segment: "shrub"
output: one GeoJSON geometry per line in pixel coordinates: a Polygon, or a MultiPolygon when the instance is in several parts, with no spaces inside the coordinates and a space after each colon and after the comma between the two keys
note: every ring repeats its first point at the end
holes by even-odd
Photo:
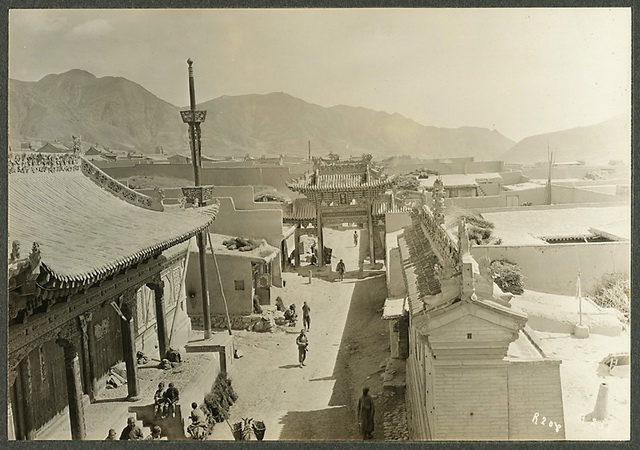
{"type": "Polygon", "coordinates": [[[214,423],[226,420],[229,416],[229,409],[238,397],[232,387],[231,382],[226,373],[219,373],[209,393],[204,396],[204,405],[203,409],[207,415],[210,426],[210,432],[214,423]]]}
{"type": "Polygon", "coordinates": [[[475,226],[479,228],[492,230],[494,227],[493,223],[479,216],[469,214],[465,214],[460,217],[464,218],[467,224],[475,226]]]}
{"type": "Polygon", "coordinates": [[[467,229],[469,239],[475,241],[476,244],[481,245],[490,239],[494,225],[493,223],[475,215],[469,214],[462,214],[458,220],[466,219],[467,229]]]}
{"type": "Polygon", "coordinates": [[[490,266],[494,280],[503,292],[507,292],[515,294],[522,294],[524,291],[524,276],[520,267],[517,265],[506,260],[493,260],[490,266]]]}
{"type": "Polygon", "coordinates": [[[621,274],[612,274],[604,276],[602,281],[596,290],[595,296],[593,299],[595,303],[602,307],[611,308],[615,308],[623,314],[628,324],[630,315],[630,280],[628,276],[621,274]]]}
{"type": "Polygon", "coordinates": [[[395,181],[395,186],[397,190],[402,191],[415,191],[417,192],[420,186],[420,183],[416,177],[411,175],[404,174],[398,176],[395,181]]]}

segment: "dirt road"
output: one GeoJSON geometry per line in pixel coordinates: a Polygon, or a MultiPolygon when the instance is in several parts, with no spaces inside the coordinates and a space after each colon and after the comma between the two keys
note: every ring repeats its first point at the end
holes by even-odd
{"type": "MultiPolygon", "coordinates": [[[[281,329],[271,333],[236,332],[236,346],[245,356],[235,361],[231,376],[239,398],[230,411],[232,423],[245,416],[264,421],[267,429],[265,440],[341,440],[360,439],[357,428],[355,408],[363,386],[369,386],[374,396],[381,393],[380,366],[389,355],[386,323],[381,318],[381,311],[386,295],[384,274],[360,279],[348,275],[343,282],[332,282],[314,278],[309,285],[307,277],[290,272],[283,275],[287,286],[274,293],[283,297],[285,305],[295,303],[299,312],[304,300],[310,305],[312,321],[308,335],[310,343],[306,367],[298,367],[295,339],[301,327],[281,329]]],[[[325,242],[334,249],[335,263],[343,257],[349,271],[357,269],[357,253],[353,241],[353,232],[325,230],[325,242]]],[[[225,423],[216,424],[210,439],[233,439],[230,429],[225,423]]],[[[377,410],[375,438],[382,439],[382,410],[377,410]]]]}

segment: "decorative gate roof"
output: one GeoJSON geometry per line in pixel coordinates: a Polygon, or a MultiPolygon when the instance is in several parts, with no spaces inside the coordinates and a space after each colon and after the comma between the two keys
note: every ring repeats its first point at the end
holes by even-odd
{"type": "Polygon", "coordinates": [[[303,193],[308,192],[331,191],[360,190],[384,190],[393,184],[394,177],[384,177],[377,179],[367,179],[366,174],[355,174],[351,173],[345,174],[315,174],[313,173],[286,184],[291,190],[303,193]]]}
{"type": "Polygon", "coordinates": [[[293,191],[303,193],[336,192],[373,191],[381,193],[393,184],[395,177],[384,174],[371,160],[370,156],[364,155],[361,161],[336,161],[328,162],[318,159],[314,161],[314,171],[306,174],[299,178],[288,182],[287,186],[293,191]]]}

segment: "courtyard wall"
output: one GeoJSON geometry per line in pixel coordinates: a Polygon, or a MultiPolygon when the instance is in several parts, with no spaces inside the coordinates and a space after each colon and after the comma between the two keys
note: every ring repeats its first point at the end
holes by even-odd
{"type": "MultiPolygon", "coordinates": [[[[201,185],[232,186],[265,185],[274,187],[278,190],[293,197],[300,196],[287,188],[286,182],[297,177],[298,173],[292,173],[289,166],[271,166],[267,167],[202,167],[201,172],[201,185]]],[[[107,174],[117,179],[122,179],[134,176],[153,176],[182,178],[188,180],[193,180],[193,166],[189,164],[141,164],[117,166],[107,162],[98,166],[107,174]]]]}
{"type": "Polygon", "coordinates": [[[579,269],[582,274],[581,278],[583,292],[593,294],[603,275],[610,273],[619,273],[630,275],[630,242],[605,242],[603,243],[563,244],[529,245],[518,246],[496,245],[471,246],[471,254],[477,261],[486,255],[490,260],[505,259],[520,266],[525,277],[524,284],[526,289],[565,295],[575,295],[577,273],[579,269]]]}

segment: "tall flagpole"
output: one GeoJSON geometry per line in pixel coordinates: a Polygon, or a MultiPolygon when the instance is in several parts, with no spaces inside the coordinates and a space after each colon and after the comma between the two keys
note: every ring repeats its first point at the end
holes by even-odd
{"type": "MultiPolygon", "coordinates": [[[[191,155],[194,172],[194,184],[196,187],[201,186],[200,176],[201,162],[201,134],[200,123],[205,121],[206,111],[196,111],[195,87],[192,64],[193,60],[189,59],[187,61],[188,66],[190,105],[190,110],[186,111],[181,111],[182,121],[189,124],[191,147],[191,155]]],[[[211,336],[211,324],[209,294],[207,278],[206,261],[206,237],[208,228],[197,234],[197,242],[199,253],[201,283],[204,338],[209,340],[211,336]]],[[[197,207],[205,206],[205,201],[199,201],[197,207]]]]}

